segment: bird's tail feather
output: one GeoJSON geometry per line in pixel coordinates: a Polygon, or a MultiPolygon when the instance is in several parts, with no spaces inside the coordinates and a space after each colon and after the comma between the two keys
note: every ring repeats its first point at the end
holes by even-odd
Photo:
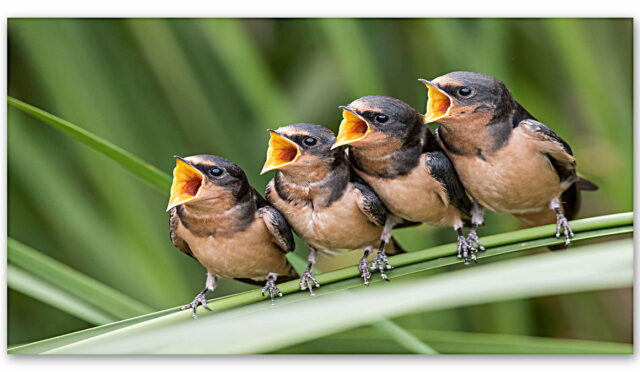
{"type": "Polygon", "coordinates": [[[590,181],[583,177],[579,176],[578,181],[574,184],[577,186],[578,190],[585,191],[596,191],[600,188],[599,187],[590,181]]]}

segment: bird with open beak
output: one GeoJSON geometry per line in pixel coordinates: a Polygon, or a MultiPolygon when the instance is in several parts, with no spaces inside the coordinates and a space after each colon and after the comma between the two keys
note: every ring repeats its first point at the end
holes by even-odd
{"type": "Polygon", "coordinates": [[[464,221],[468,218],[471,204],[449,160],[438,146],[432,133],[422,123],[422,117],[411,106],[400,100],[385,96],[365,96],[354,101],[347,106],[341,106],[343,116],[336,142],[333,147],[348,145],[348,157],[355,172],[370,185],[392,214],[406,220],[453,227],[457,234],[458,257],[463,258],[466,264],[477,259],[477,251],[485,249],[478,243],[478,249],[463,234],[464,221]]]}
{"type": "Polygon", "coordinates": [[[335,135],[328,129],[316,124],[300,123],[282,127],[276,130],[269,130],[270,138],[266,161],[262,173],[277,169],[275,176],[267,185],[265,196],[284,216],[292,228],[309,246],[308,266],[300,283],[301,290],[309,289],[313,296],[312,286],[319,286],[311,271],[317,256],[317,252],[334,253],[338,250],[363,250],[363,256],[359,262],[359,270],[366,285],[371,276],[368,266],[368,257],[375,245],[380,244],[378,253],[371,265],[371,269],[379,269],[382,279],[388,279],[383,269],[392,269],[385,253],[394,254],[403,252],[399,246],[390,236],[390,229],[386,228],[387,212],[380,200],[372,190],[351,172],[342,149],[334,149],[335,135]]]}
{"type": "Polygon", "coordinates": [[[579,190],[596,190],[597,186],[576,174],[576,163],[570,146],[548,127],[538,121],[517,102],[503,83],[493,77],[473,72],[460,72],[448,73],[431,81],[421,80],[428,88],[427,112],[423,119],[425,123],[438,122],[437,139],[453,163],[464,186],[474,202],[473,225],[473,234],[483,218],[483,208],[499,213],[510,213],[528,225],[556,224],[556,238],[564,234],[565,246],[569,244],[573,233],[567,221],[576,214],[579,204],[579,190]]]}
{"type": "Polygon", "coordinates": [[[210,155],[197,155],[184,158],[176,156],[176,166],[173,172],[173,180],[168,208],[170,212],[170,239],[179,250],[200,262],[207,270],[206,286],[190,304],[184,305],[182,309],[191,309],[195,318],[197,307],[201,305],[208,309],[205,294],[215,289],[218,278],[231,278],[252,284],[264,285],[262,293],[268,292],[272,301],[275,295],[282,295],[276,284],[297,278],[297,274],[284,256],[295,249],[292,233],[285,219],[273,206],[269,205],[249,183],[244,172],[238,165],[224,158],[210,155]]]}

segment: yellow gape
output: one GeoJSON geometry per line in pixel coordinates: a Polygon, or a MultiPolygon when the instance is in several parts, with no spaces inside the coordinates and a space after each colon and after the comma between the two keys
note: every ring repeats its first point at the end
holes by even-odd
{"type": "Polygon", "coordinates": [[[336,141],[332,148],[336,148],[340,146],[350,144],[362,140],[369,134],[370,130],[368,123],[360,116],[352,112],[347,107],[341,107],[343,110],[343,119],[340,124],[339,131],[336,141]]]}
{"type": "Polygon", "coordinates": [[[282,168],[295,162],[300,157],[301,153],[297,144],[281,135],[277,132],[269,129],[270,139],[268,148],[266,161],[260,174],[263,174],[271,170],[282,168]]]}
{"type": "Polygon", "coordinates": [[[171,188],[170,198],[167,211],[175,207],[189,202],[197,198],[200,191],[204,183],[204,177],[201,172],[190,165],[183,159],[179,157],[176,157],[176,166],[173,172],[173,182],[171,188]]]}
{"type": "Polygon", "coordinates": [[[420,80],[428,89],[428,94],[427,111],[423,119],[425,124],[437,121],[447,116],[450,112],[453,106],[453,101],[449,95],[432,83],[426,80],[420,79],[420,80]]]}

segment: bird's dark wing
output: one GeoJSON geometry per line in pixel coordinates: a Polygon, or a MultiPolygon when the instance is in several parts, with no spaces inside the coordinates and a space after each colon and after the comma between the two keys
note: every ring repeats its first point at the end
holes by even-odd
{"type": "Polygon", "coordinates": [[[273,237],[276,244],[286,253],[294,251],[295,247],[295,244],[291,230],[286,220],[280,212],[271,205],[265,205],[258,209],[258,212],[264,221],[267,228],[273,237]]]}
{"type": "Polygon", "coordinates": [[[362,212],[366,215],[371,222],[379,226],[384,226],[387,216],[387,211],[382,202],[372,189],[366,184],[358,182],[353,182],[353,185],[360,194],[358,201],[358,206],[362,212]]]}
{"type": "Polygon", "coordinates": [[[177,207],[170,210],[170,222],[169,226],[170,234],[170,238],[174,246],[182,252],[190,256],[195,259],[195,258],[188,244],[183,239],[178,236],[177,231],[180,221],[177,211],[177,207]]]}
{"type": "Polygon", "coordinates": [[[447,156],[441,150],[436,150],[427,152],[427,159],[425,165],[432,177],[442,184],[449,198],[449,202],[465,214],[470,215],[472,204],[452,164],[447,156]]]}
{"type": "Polygon", "coordinates": [[[530,119],[520,121],[520,125],[534,138],[540,141],[540,152],[546,154],[559,177],[561,182],[567,181],[572,183],[578,181],[578,177],[575,170],[576,165],[572,150],[568,143],[561,138],[552,130],[540,122],[530,119]]]}
{"type": "MultiPolygon", "coordinates": [[[[351,183],[356,184],[360,184],[367,188],[376,195],[374,191],[371,188],[366,181],[359,176],[351,166],[350,168],[350,179],[351,183]]],[[[397,229],[401,228],[417,226],[422,224],[422,222],[417,222],[413,221],[403,220],[403,221],[394,225],[393,229],[397,229]]],[[[346,153],[347,159],[349,156],[349,150],[346,153]]],[[[386,213],[386,207],[385,210],[386,213]]],[[[383,204],[384,207],[384,203],[383,204]]]]}

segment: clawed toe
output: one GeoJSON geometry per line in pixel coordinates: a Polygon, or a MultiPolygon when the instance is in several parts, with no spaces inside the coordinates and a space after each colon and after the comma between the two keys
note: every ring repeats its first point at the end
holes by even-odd
{"type": "Polygon", "coordinates": [[[359,263],[359,270],[361,275],[360,275],[363,279],[365,285],[369,285],[369,281],[371,277],[371,274],[368,267],[368,263],[366,258],[362,258],[359,263]]]}
{"type": "Polygon", "coordinates": [[[388,258],[383,250],[377,253],[376,258],[372,262],[370,266],[371,270],[378,270],[382,279],[388,281],[389,279],[386,273],[385,274],[385,269],[390,271],[393,267],[390,264],[388,258]]]}
{"type": "Polygon", "coordinates": [[[280,291],[275,282],[276,282],[276,277],[269,275],[267,279],[266,285],[263,287],[261,293],[263,297],[267,291],[271,300],[272,306],[275,302],[275,297],[276,295],[280,297],[283,296],[282,292],[280,291]]]}
{"type": "Polygon", "coordinates": [[[567,219],[560,213],[557,217],[556,234],[556,238],[560,238],[563,234],[565,238],[565,245],[568,246],[571,242],[571,238],[575,235],[570,227],[567,219]]]}
{"type": "Polygon", "coordinates": [[[300,289],[304,291],[308,289],[310,293],[311,296],[315,296],[315,294],[313,290],[314,285],[317,288],[321,286],[313,275],[310,270],[306,270],[303,275],[300,282],[300,289]]]}
{"type": "Polygon", "coordinates": [[[482,245],[480,240],[475,230],[471,230],[467,238],[469,243],[472,245],[474,244],[477,246],[477,250],[480,251],[485,251],[485,247],[482,245]]]}
{"type": "Polygon", "coordinates": [[[205,295],[204,293],[199,293],[194,299],[191,303],[185,305],[180,307],[180,310],[183,310],[192,309],[192,317],[196,319],[197,319],[197,308],[200,306],[210,311],[212,311],[208,306],[205,295]]]}
{"type": "Polygon", "coordinates": [[[469,265],[470,261],[477,263],[477,255],[478,249],[475,248],[473,244],[469,239],[462,236],[458,236],[458,252],[457,257],[464,260],[464,265],[469,265]]]}

